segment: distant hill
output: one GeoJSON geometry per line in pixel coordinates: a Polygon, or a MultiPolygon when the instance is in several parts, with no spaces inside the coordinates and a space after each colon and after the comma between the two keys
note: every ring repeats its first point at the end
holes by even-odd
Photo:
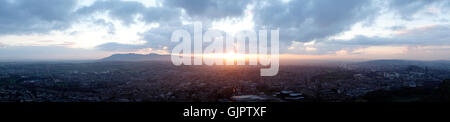
{"type": "Polygon", "coordinates": [[[372,61],[362,62],[362,64],[366,64],[381,65],[414,65],[426,63],[425,61],[408,60],[407,60],[370,60],[372,61]]]}
{"type": "Polygon", "coordinates": [[[423,65],[438,64],[442,64],[449,65],[450,63],[450,61],[446,60],[442,60],[428,61],[409,60],[371,60],[373,61],[361,62],[364,64],[376,64],[381,65],[385,64],[394,65],[423,65]]]}
{"type": "Polygon", "coordinates": [[[425,61],[411,60],[373,60],[371,61],[362,62],[358,63],[354,63],[353,65],[368,65],[375,66],[399,67],[408,67],[413,66],[426,67],[440,69],[450,69],[450,61],[446,60],[425,61]]]}
{"type": "Polygon", "coordinates": [[[99,60],[102,61],[170,61],[170,55],[166,55],[152,54],[154,53],[148,54],[140,54],[131,53],[127,54],[114,54],[108,57],[99,60]]]}

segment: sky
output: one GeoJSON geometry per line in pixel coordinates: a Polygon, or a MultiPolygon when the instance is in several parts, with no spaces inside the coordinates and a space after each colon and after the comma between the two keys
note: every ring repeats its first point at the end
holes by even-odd
{"type": "Polygon", "coordinates": [[[338,60],[375,59],[439,60],[450,60],[450,1],[446,0],[38,0],[0,0],[0,60],[87,60],[103,58],[115,53],[133,53],[146,54],[151,53],[168,54],[177,43],[170,42],[171,33],[178,29],[184,29],[192,31],[194,22],[202,22],[204,30],[211,29],[232,33],[247,30],[274,29],[280,29],[280,53],[286,57],[300,59],[334,59],[338,60]]]}

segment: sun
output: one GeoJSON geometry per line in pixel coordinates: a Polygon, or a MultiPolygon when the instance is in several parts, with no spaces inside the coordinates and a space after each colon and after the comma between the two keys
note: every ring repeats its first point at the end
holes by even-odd
{"type": "Polygon", "coordinates": [[[248,57],[248,55],[246,54],[237,53],[233,52],[228,52],[226,53],[219,53],[203,54],[204,61],[205,60],[211,60],[216,59],[223,60],[225,65],[226,64],[229,62],[233,62],[233,65],[235,61],[245,61],[248,57]]]}
{"type": "Polygon", "coordinates": [[[222,54],[222,58],[228,61],[228,60],[232,61],[245,60],[247,56],[246,55],[246,54],[235,53],[233,52],[227,52],[229,53],[222,54]]]}

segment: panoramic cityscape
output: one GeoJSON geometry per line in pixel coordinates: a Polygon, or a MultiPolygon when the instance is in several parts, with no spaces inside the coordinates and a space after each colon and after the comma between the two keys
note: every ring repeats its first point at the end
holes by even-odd
{"type": "Polygon", "coordinates": [[[211,102],[216,103],[229,102],[435,102],[450,101],[450,1],[446,0],[63,0],[0,0],[0,102],[211,102]]]}
{"type": "Polygon", "coordinates": [[[387,102],[448,101],[449,97],[450,61],[421,61],[399,60],[377,60],[361,62],[332,62],[312,64],[281,65],[279,75],[272,77],[259,77],[260,66],[174,66],[168,61],[157,60],[141,61],[125,61],[113,60],[109,57],[99,61],[87,62],[14,62],[0,63],[0,78],[1,82],[0,93],[0,101],[7,102],[132,102],[161,102],[165,101],[180,102],[362,102],[383,101],[387,102]]]}

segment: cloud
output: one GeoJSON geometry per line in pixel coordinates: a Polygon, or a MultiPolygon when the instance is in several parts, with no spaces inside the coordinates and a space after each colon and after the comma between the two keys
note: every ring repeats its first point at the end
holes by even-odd
{"type": "Polygon", "coordinates": [[[75,48],[69,48],[61,46],[6,46],[2,48],[0,48],[0,60],[2,61],[17,60],[27,61],[34,60],[77,60],[98,59],[107,56],[108,56],[112,53],[109,52],[94,50],[75,48]]]}
{"type": "MultiPolygon", "coordinates": [[[[17,34],[46,33],[50,31],[55,31],[69,29],[75,22],[83,22],[79,20],[92,16],[96,16],[97,13],[106,12],[108,16],[113,19],[120,20],[124,25],[134,24],[136,16],[140,16],[139,20],[149,23],[162,23],[174,25],[181,23],[180,18],[180,10],[167,7],[145,7],[142,3],[133,1],[121,1],[117,0],[97,1],[90,5],[79,8],[77,8],[77,0],[42,0],[38,1],[18,0],[2,0],[0,3],[0,35],[17,34]]],[[[101,20],[93,20],[96,21],[101,22],[101,20]]]]}
{"type": "Polygon", "coordinates": [[[162,3],[166,6],[169,7],[181,8],[186,11],[186,13],[190,16],[195,18],[206,19],[219,19],[227,17],[237,17],[242,16],[248,4],[249,4],[253,1],[249,0],[180,0],[166,0],[162,3]]]}
{"type": "MultiPolygon", "coordinates": [[[[131,44],[111,43],[105,43],[101,45],[96,46],[97,49],[108,51],[127,51],[139,49],[151,48],[157,50],[165,48],[167,48],[163,50],[170,49],[179,43],[174,43],[170,41],[171,36],[174,31],[178,29],[182,29],[192,33],[193,34],[193,24],[186,24],[188,25],[173,26],[167,25],[163,25],[157,28],[153,28],[140,34],[142,37],[146,42],[142,44],[131,44]]],[[[193,39],[193,35],[192,34],[191,36],[191,40],[193,39]]],[[[206,31],[206,29],[204,26],[204,31],[206,31]]]]}
{"type": "Polygon", "coordinates": [[[45,33],[52,30],[60,30],[68,28],[73,21],[72,12],[76,4],[76,0],[31,0],[33,1],[25,0],[0,0],[0,35],[11,34],[18,34],[41,33],[45,33]]]}
{"type": "MultiPolygon", "coordinates": [[[[372,1],[349,0],[343,1],[328,1],[324,0],[314,1],[296,1],[294,0],[289,2],[271,1],[256,1],[255,8],[251,10],[254,15],[254,21],[257,28],[273,27],[280,28],[281,47],[280,52],[285,53],[319,55],[335,54],[340,50],[339,54],[350,54],[355,50],[368,49],[382,49],[373,47],[394,46],[401,46],[434,45],[443,42],[447,44],[448,37],[446,33],[449,31],[448,25],[413,28],[408,28],[403,25],[394,26],[388,29],[398,32],[406,32],[404,33],[394,33],[389,37],[382,37],[376,36],[370,37],[359,35],[347,40],[327,40],[328,37],[347,31],[356,23],[369,22],[380,14],[377,3],[372,1]]],[[[180,25],[174,26],[170,25],[166,25],[151,29],[141,34],[147,42],[141,45],[119,45],[108,44],[97,47],[104,49],[130,49],[149,48],[160,49],[164,47],[172,48],[175,44],[170,42],[170,37],[172,32],[177,29],[185,29],[192,33],[192,27],[189,23],[188,25],[180,25]]],[[[179,7],[187,10],[192,9],[189,15],[194,16],[204,16],[208,18],[209,14],[197,12],[201,10],[207,10],[204,8],[196,8],[191,6],[197,7],[207,5],[209,1],[197,5],[193,5],[196,1],[185,5],[180,3],[179,7]]],[[[169,6],[177,6],[169,1],[165,1],[164,5],[169,6]]],[[[236,14],[237,18],[242,15],[236,14]]]]}
{"type": "Polygon", "coordinates": [[[450,2],[445,0],[287,0],[164,0],[144,3],[136,1],[110,0],[98,0],[88,4],[80,5],[82,1],[70,0],[42,0],[38,1],[12,0],[0,0],[0,48],[11,48],[11,46],[20,46],[24,48],[42,49],[33,47],[26,47],[31,45],[94,48],[99,51],[114,52],[123,52],[140,50],[144,52],[149,49],[155,50],[169,50],[178,43],[170,42],[171,33],[178,29],[184,29],[193,34],[192,22],[203,22],[203,32],[210,28],[220,29],[224,31],[235,31],[244,29],[280,29],[280,53],[322,55],[355,55],[358,50],[364,50],[368,52],[385,49],[380,47],[408,47],[407,52],[416,51],[437,51],[444,54],[447,49],[437,50],[424,49],[423,47],[434,47],[440,45],[450,45],[449,36],[450,29],[448,11],[450,7],[450,2]],[[329,39],[344,34],[347,38],[329,39]],[[360,25],[356,29],[354,25],[360,25]]]}
{"type": "Polygon", "coordinates": [[[305,42],[317,39],[322,39],[350,29],[351,26],[356,23],[369,18],[376,14],[376,10],[374,6],[372,6],[371,2],[366,0],[343,0],[338,1],[334,0],[293,0],[287,3],[269,0],[269,1],[261,2],[255,9],[255,22],[262,28],[266,27],[273,28],[280,28],[280,40],[289,42],[294,40],[296,41],[305,42]]]}
{"type": "Polygon", "coordinates": [[[94,13],[102,12],[106,12],[112,19],[120,20],[123,24],[128,25],[134,23],[136,16],[141,16],[140,20],[149,23],[167,23],[172,22],[169,24],[180,23],[180,12],[179,10],[166,7],[159,7],[155,6],[147,7],[140,2],[132,1],[128,1],[110,0],[108,1],[97,1],[89,6],[83,7],[78,10],[77,9],[77,13],[83,15],[90,15],[94,13]]]}
{"type": "Polygon", "coordinates": [[[128,51],[138,49],[147,48],[143,45],[135,45],[127,44],[123,44],[111,42],[109,43],[107,43],[96,46],[96,49],[98,49],[106,51],[128,51]]]}
{"type": "MultiPolygon", "coordinates": [[[[147,45],[154,48],[160,48],[166,46],[167,46],[170,48],[174,47],[177,43],[174,43],[170,41],[172,33],[173,32],[178,29],[182,29],[187,31],[191,33],[191,40],[193,40],[193,24],[186,24],[188,25],[174,26],[161,26],[158,28],[152,29],[144,33],[143,32],[143,36],[144,40],[147,40],[146,46],[147,45]]],[[[203,27],[204,30],[203,33],[206,29],[206,27],[203,27]]]]}
{"type": "Polygon", "coordinates": [[[406,46],[369,46],[371,47],[356,49],[354,50],[350,53],[357,54],[374,55],[388,55],[403,54],[407,52],[408,51],[408,47],[406,46]]]}
{"type": "Polygon", "coordinates": [[[152,53],[165,54],[169,54],[168,47],[166,46],[153,47],[148,45],[133,45],[129,44],[111,43],[106,43],[96,47],[95,49],[103,51],[118,53],[128,53],[147,54],[152,53]]]}
{"type": "Polygon", "coordinates": [[[337,39],[318,41],[303,42],[293,41],[289,46],[280,47],[280,52],[292,54],[322,55],[342,55],[346,54],[351,55],[357,55],[362,56],[367,55],[366,58],[370,55],[377,55],[380,57],[390,55],[408,55],[401,58],[406,58],[409,56],[418,58],[416,54],[421,51],[426,52],[440,52],[435,54],[428,53],[437,56],[432,59],[437,59],[438,55],[448,58],[450,48],[447,48],[450,43],[450,27],[449,25],[429,25],[420,27],[395,31],[390,37],[382,37],[376,36],[370,37],[359,35],[350,39],[337,39]],[[435,51],[431,49],[435,47],[435,51]],[[443,45],[446,48],[442,48],[443,45]],[[449,52],[441,51],[445,50],[449,52]],[[413,53],[407,53],[409,52],[415,52],[413,53]]]}
{"type": "Polygon", "coordinates": [[[362,45],[366,46],[373,45],[425,45],[450,45],[450,35],[447,33],[450,33],[450,25],[427,25],[429,26],[424,26],[411,29],[407,29],[399,30],[394,32],[391,37],[374,37],[358,36],[352,39],[348,40],[329,40],[325,43],[331,43],[343,45],[362,45]]]}
{"type": "Polygon", "coordinates": [[[448,59],[450,54],[450,36],[447,34],[450,33],[450,25],[429,25],[416,28],[397,30],[402,33],[393,33],[392,36],[386,37],[380,37],[376,36],[372,37],[363,36],[359,35],[352,39],[332,40],[326,40],[317,42],[313,45],[304,45],[312,42],[304,43],[306,42],[294,42],[290,45],[294,47],[283,51],[286,53],[331,56],[329,55],[343,56],[340,58],[352,58],[381,59],[385,58],[425,60],[435,60],[448,59]],[[314,48],[317,50],[307,51],[305,48],[314,48]]]}
{"type": "Polygon", "coordinates": [[[107,12],[110,18],[121,20],[123,23],[128,24],[133,23],[134,19],[136,15],[141,13],[145,8],[145,6],[139,2],[125,1],[112,0],[110,1],[97,1],[91,5],[89,6],[78,9],[77,12],[79,14],[90,14],[98,12],[107,12]]]}
{"type": "Polygon", "coordinates": [[[419,11],[424,9],[430,5],[434,3],[440,2],[444,2],[440,0],[393,0],[389,2],[389,5],[390,9],[395,11],[398,15],[402,17],[402,19],[411,20],[413,15],[417,13],[419,11]]]}

